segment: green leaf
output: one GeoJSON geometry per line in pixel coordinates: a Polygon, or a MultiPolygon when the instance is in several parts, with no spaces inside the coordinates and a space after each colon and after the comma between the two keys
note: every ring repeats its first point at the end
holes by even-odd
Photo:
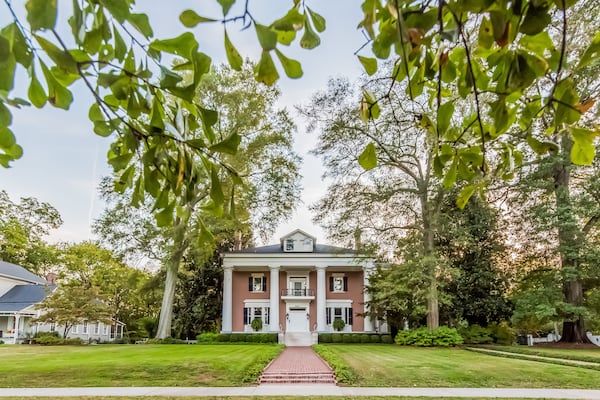
{"type": "Polygon", "coordinates": [[[161,65],[160,68],[161,73],[160,76],[160,87],[164,89],[167,88],[172,88],[176,87],[178,83],[184,79],[180,75],[166,68],[161,65]]]}
{"type": "Polygon", "coordinates": [[[224,202],[224,195],[222,189],[220,180],[218,174],[217,168],[213,166],[211,169],[211,180],[210,197],[214,203],[218,208],[221,208],[224,202]]]}
{"type": "Polygon", "coordinates": [[[459,209],[464,209],[464,208],[478,187],[477,185],[468,185],[461,189],[461,190],[458,195],[456,200],[456,204],[459,209]]]}
{"type": "Polygon", "coordinates": [[[292,59],[288,58],[284,55],[277,49],[275,49],[276,54],[278,57],[288,77],[293,79],[300,78],[303,74],[302,68],[300,62],[292,59]]]}
{"type": "Polygon", "coordinates": [[[539,155],[543,155],[550,152],[558,152],[558,145],[555,143],[547,141],[542,142],[538,140],[532,136],[527,136],[527,142],[532,150],[539,155]]]}
{"type": "Polygon", "coordinates": [[[94,103],[90,108],[88,114],[88,118],[93,122],[100,121],[104,121],[104,116],[98,104],[94,103]]]}
{"type": "Polygon", "coordinates": [[[44,63],[40,61],[40,63],[43,72],[46,79],[46,83],[48,88],[48,102],[55,107],[63,109],[68,110],[73,100],[73,97],[71,92],[56,80],[52,72],[48,69],[44,63]]]}
{"type": "Polygon", "coordinates": [[[255,24],[255,27],[259,42],[263,50],[269,51],[275,49],[277,44],[277,33],[272,30],[268,27],[260,24],[255,24]]]}
{"type": "Polygon", "coordinates": [[[45,29],[52,29],[55,27],[57,16],[57,4],[56,0],[28,0],[25,5],[27,12],[27,20],[29,23],[32,30],[35,31],[45,29]]]}
{"type": "Polygon", "coordinates": [[[231,68],[237,71],[241,71],[243,62],[243,60],[241,56],[230,40],[226,29],[224,32],[225,48],[227,59],[231,68]]]}
{"type": "Polygon", "coordinates": [[[132,153],[127,153],[125,154],[113,157],[108,159],[108,163],[112,166],[115,172],[117,172],[127,168],[132,159],[134,154],[132,153]]]}
{"type": "Polygon", "coordinates": [[[10,53],[6,61],[0,63],[0,94],[2,90],[9,92],[13,89],[14,85],[14,79],[16,67],[16,61],[14,53],[10,53]]]}
{"type": "Polygon", "coordinates": [[[580,69],[592,64],[596,64],[600,59],[600,31],[594,37],[594,38],[590,44],[581,57],[577,68],[580,69]]]}
{"type": "Polygon", "coordinates": [[[3,63],[8,60],[9,57],[11,53],[11,46],[9,40],[3,36],[0,36],[0,63],[3,63]]]}
{"type": "Polygon", "coordinates": [[[272,58],[270,52],[263,50],[261,58],[259,62],[256,67],[256,79],[260,82],[270,85],[274,84],[278,80],[279,76],[276,68],[272,58]]]}
{"type": "Polygon", "coordinates": [[[239,134],[233,133],[220,142],[209,147],[211,151],[233,155],[236,155],[240,143],[242,138],[239,134]]]}
{"type": "Polygon", "coordinates": [[[375,119],[379,117],[380,113],[380,108],[374,96],[370,91],[364,90],[363,93],[363,97],[361,101],[360,108],[360,116],[363,122],[367,122],[371,119],[375,119]]]}
{"type": "Polygon", "coordinates": [[[273,22],[270,26],[273,30],[279,31],[294,32],[302,28],[305,22],[305,16],[299,12],[297,8],[293,7],[287,12],[285,16],[273,22]]]}
{"type": "Polygon", "coordinates": [[[372,169],[376,167],[378,163],[375,145],[371,141],[366,147],[363,151],[358,158],[358,162],[361,166],[361,167],[367,171],[372,169]]]}
{"type": "MultiPolygon", "coordinates": [[[[15,58],[16,62],[27,68],[31,66],[33,58],[33,53],[26,39],[16,23],[12,23],[4,28],[0,32],[0,37],[5,37],[8,41],[8,48],[0,49],[0,53],[4,53],[4,57],[0,54],[0,62],[8,60],[8,54],[13,53],[15,58]]],[[[0,47],[4,46],[0,43],[0,47]]]]}
{"type": "Polygon", "coordinates": [[[172,225],[173,221],[173,215],[174,207],[171,203],[169,206],[165,208],[161,211],[155,214],[155,218],[156,220],[157,226],[162,227],[166,227],[172,225]]]}
{"type": "Polygon", "coordinates": [[[307,6],[308,7],[306,7],[309,13],[315,28],[317,32],[321,33],[322,32],[326,29],[326,20],[319,14],[315,12],[307,6]]]}
{"type": "Polygon", "coordinates": [[[446,188],[450,188],[455,184],[457,176],[458,162],[458,157],[454,157],[450,166],[443,179],[442,185],[446,188]]]}
{"type": "Polygon", "coordinates": [[[190,60],[198,47],[198,43],[191,32],[186,32],[181,35],[171,39],[151,41],[150,48],[154,50],[162,51],[180,56],[190,60]]]}
{"type": "Polygon", "coordinates": [[[128,19],[129,23],[139,32],[147,38],[153,37],[153,31],[150,24],[148,16],[145,14],[135,14],[131,13],[128,19]]]}
{"type": "Polygon", "coordinates": [[[304,33],[300,41],[300,47],[307,49],[312,49],[320,45],[320,39],[318,35],[314,31],[311,25],[308,20],[307,20],[304,26],[304,33]]]}
{"type": "Polygon", "coordinates": [[[0,127],[4,126],[8,126],[11,125],[12,121],[12,115],[9,110],[4,104],[4,103],[0,101],[0,127]]]}
{"type": "Polygon", "coordinates": [[[150,126],[159,132],[164,131],[165,127],[164,120],[164,110],[162,105],[156,97],[154,97],[153,102],[150,120],[150,126]]]}
{"type": "Polygon", "coordinates": [[[229,11],[235,2],[235,0],[217,0],[220,5],[222,6],[223,14],[224,16],[228,14],[229,11]]]}
{"type": "Polygon", "coordinates": [[[129,1],[119,0],[99,0],[100,4],[109,11],[116,20],[120,23],[125,22],[130,13],[129,9],[130,5],[129,1]]]}
{"type": "Polygon", "coordinates": [[[571,127],[570,126],[569,131],[574,141],[571,151],[571,159],[574,164],[581,165],[590,165],[594,161],[596,148],[594,144],[594,140],[597,136],[597,133],[591,130],[581,128],[571,127]]]}
{"type": "Polygon", "coordinates": [[[548,6],[545,4],[539,7],[535,7],[532,1],[527,9],[527,12],[521,23],[519,27],[519,32],[523,33],[527,35],[536,35],[543,31],[547,28],[551,21],[551,16],[548,11],[548,6]]]}
{"type": "Polygon", "coordinates": [[[115,56],[118,60],[122,62],[124,60],[125,56],[127,53],[127,46],[125,42],[120,34],[116,28],[116,26],[113,27],[114,47],[114,52],[115,56]]]}
{"type": "Polygon", "coordinates": [[[181,13],[179,18],[183,25],[189,28],[194,27],[200,23],[209,22],[213,22],[217,20],[208,18],[198,15],[195,11],[188,9],[181,13]]]}
{"type": "Polygon", "coordinates": [[[554,99],[559,101],[554,102],[555,108],[555,124],[559,126],[564,123],[569,124],[577,122],[580,118],[580,112],[575,108],[579,101],[579,97],[573,80],[569,78],[560,81],[556,86],[554,93],[554,99]]]}
{"type": "Polygon", "coordinates": [[[46,104],[47,98],[46,92],[37,78],[33,69],[32,68],[32,73],[31,80],[28,91],[28,97],[31,102],[34,106],[38,108],[42,108],[46,104]]]}
{"type": "Polygon", "coordinates": [[[437,131],[439,135],[443,135],[448,129],[454,112],[454,104],[452,101],[448,101],[440,106],[437,113],[437,131]]]}
{"type": "Polygon", "coordinates": [[[34,35],[37,41],[46,53],[59,68],[61,68],[70,73],[76,74],[78,73],[77,64],[75,60],[72,55],[68,52],[59,48],[51,42],[40,36],[34,35]]]}
{"type": "Polygon", "coordinates": [[[358,57],[366,73],[370,76],[376,73],[378,68],[377,61],[375,58],[371,58],[365,57],[359,55],[358,57]]]}
{"type": "MultiPolygon", "coordinates": [[[[5,127],[0,126],[0,149],[4,150],[8,150],[9,149],[16,144],[16,139],[13,132],[9,129],[5,127]]],[[[2,103],[0,103],[1,107],[2,103]]]]}

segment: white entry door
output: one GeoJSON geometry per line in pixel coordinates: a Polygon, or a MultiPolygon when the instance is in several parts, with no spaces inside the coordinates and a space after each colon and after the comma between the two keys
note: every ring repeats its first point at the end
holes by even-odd
{"type": "Polygon", "coordinates": [[[287,316],[287,331],[292,332],[308,332],[309,328],[309,324],[308,311],[307,307],[303,306],[297,307],[290,307],[287,316]]]}

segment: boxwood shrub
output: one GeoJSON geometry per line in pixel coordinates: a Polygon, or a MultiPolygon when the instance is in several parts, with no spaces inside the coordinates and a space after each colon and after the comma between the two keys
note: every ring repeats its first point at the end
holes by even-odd
{"type": "Polygon", "coordinates": [[[426,328],[420,328],[415,330],[399,331],[395,339],[395,343],[402,345],[412,345],[422,347],[445,347],[461,345],[463,340],[459,333],[454,328],[440,327],[433,330],[426,328]]]}

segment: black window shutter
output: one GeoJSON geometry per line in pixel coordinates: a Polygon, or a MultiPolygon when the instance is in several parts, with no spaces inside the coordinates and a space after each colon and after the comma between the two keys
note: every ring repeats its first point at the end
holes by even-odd
{"type": "Polygon", "coordinates": [[[253,279],[251,275],[248,280],[248,289],[251,293],[253,290],[253,279]]]}
{"type": "Polygon", "coordinates": [[[327,324],[331,324],[331,308],[327,307],[329,308],[326,308],[326,322],[327,324]]]}
{"type": "Polygon", "coordinates": [[[348,316],[348,323],[349,325],[353,325],[353,309],[350,307],[348,310],[349,315],[348,316]]]}
{"type": "Polygon", "coordinates": [[[268,277],[264,276],[262,278],[262,288],[263,292],[266,292],[267,290],[267,278],[268,277]]]}
{"type": "Polygon", "coordinates": [[[334,280],[333,276],[330,276],[329,279],[329,291],[332,292],[333,292],[334,288],[334,280]]]}
{"type": "Polygon", "coordinates": [[[248,308],[244,308],[244,317],[243,324],[246,325],[248,320],[248,308]]]}
{"type": "Polygon", "coordinates": [[[346,292],[348,291],[348,277],[344,276],[343,279],[343,291],[346,292]]]}

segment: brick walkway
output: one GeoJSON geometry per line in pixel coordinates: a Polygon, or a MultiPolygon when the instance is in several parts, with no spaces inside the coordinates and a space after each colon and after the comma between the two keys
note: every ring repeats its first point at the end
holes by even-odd
{"type": "Polygon", "coordinates": [[[282,353],[270,364],[265,369],[260,379],[260,383],[328,383],[335,384],[335,379],[332,369],[309,347],[286,347],[282,353]]]}

